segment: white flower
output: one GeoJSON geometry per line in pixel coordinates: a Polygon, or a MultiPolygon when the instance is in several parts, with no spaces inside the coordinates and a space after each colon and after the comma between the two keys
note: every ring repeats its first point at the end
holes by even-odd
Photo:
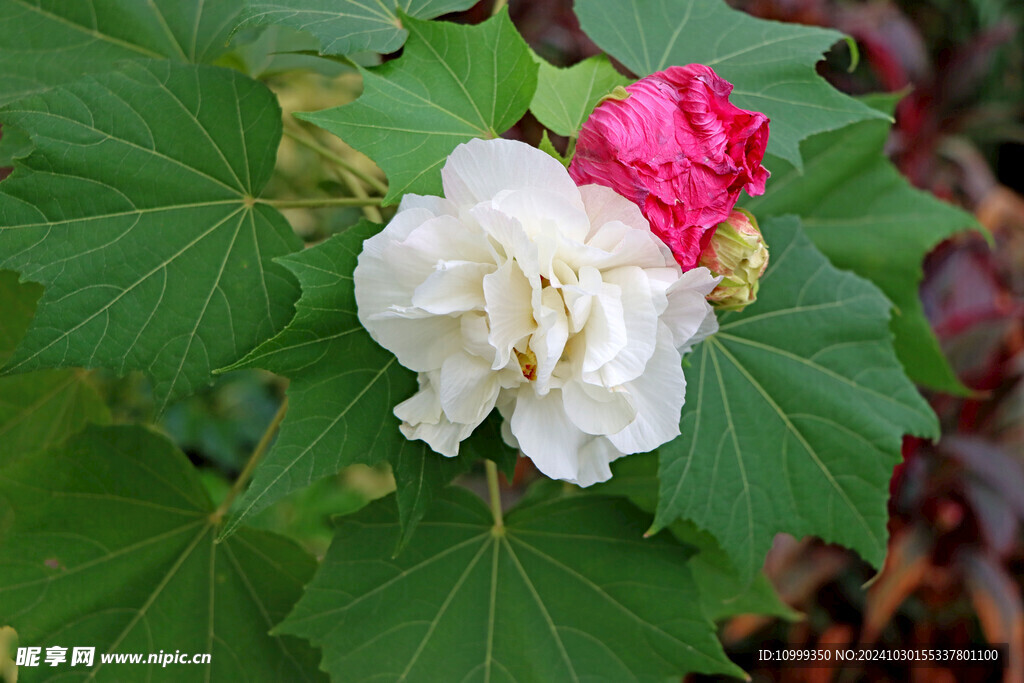
{"type": "Polygon", "coordinates": [[[359,318],[370,334],[405,366],[419,373],[419,392],[394,408],[407,438],[424,440],[436,451],[449,457],[496,406],[504,418],[503,435],[548,476],[585,486],[610,478],[609,462],[623,455],[651,450],[677,436],[685,386],[680,354],[718,328],[705,297],[718,283],[704,267],[682,273],[667,247],[652,232],[636,205],[609,189],[594,185],[577,187],[561,164],[543,152],[517,141],[474,140],[455,149],[442,170],[445,197],[406,195],[394,219],[379,234],[365,241],[354,276],[359,318]]]}

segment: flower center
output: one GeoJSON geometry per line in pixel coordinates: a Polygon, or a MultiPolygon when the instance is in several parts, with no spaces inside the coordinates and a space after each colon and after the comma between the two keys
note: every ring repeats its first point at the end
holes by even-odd
{"type": "Polygon", "coordinates": [[[533,351],[527,348],[526,352],[515,351],[523,376],[528,380],[535,381],[537,373],[537,357],[533,351]]]}

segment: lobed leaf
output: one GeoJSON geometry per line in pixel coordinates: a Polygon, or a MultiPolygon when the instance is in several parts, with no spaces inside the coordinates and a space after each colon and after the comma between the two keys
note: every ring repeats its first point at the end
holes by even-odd
{"type": "Polygon", "coordinates": [[[431,19],[444,14],[465,10],[473,6],[477,0],[409,0],[405,3],[395,0],[275,0],[268,2],[252,1],[242,17],[238,27],[269,24],[282,25],[311,33],[319,39],[321,54],[346,55],[364,50],[382,53],[391,53],[401,48],[409,34],[405,24],[405,17],[431,19]]]}
{"type": "Polygon", "coordinates": [[[400,530],[392,497],[378,502],[343,521],[317,575],[294,610],[277,631],[305,637],[324,648],[323,668],[341,680],[438,680],[564,681],[602,680],[663,681],[690,671],[743,675],[725,658],[710,621],[703,616],[688,565],[689,550],[666,535],[642,539],[646,517],[623,499],[582,496],[522,506],[510,513],[502,530],[495,529],[484,502],[467,491],[450,487],[428,512],[415,537],[397,559],[389,557],[400,530]]]}
{"type": "MultiPolygon", "coordinates": [[[[109,412],[86,374],[75,370],[44,371],[13,377],[0,377],[0,462],[55,446],[90,422],[104,423],[110,420],[109,412]]],[[[0,270],[0,308],[4,317],[0,330],[0,364],[9,358],[31,322],[42,288],[31,283],[19,284],[16,273],[0,270]]]]}
{"type": "MultiPolygon", "coordinates": [[[[702,531],[689,521],[677,520],[668,526],[668,530],[681,542],[695,549],[696,553],[689,562],[705,616],[716,621],[743,614],[769,615],[791,620],[798,617],[798,613],[784,603],[764,573],[759,570],[752,581],[740,573],[732,560],[711,534],[702,531]]],[[[658,479],[659,459],[656,451],[652,453],[633,455],[619,460],[612,464],[613,477],[608,481],[586,490],[587,493],[624,496],[641,509],[651,514],[657,509],[660,484],[658,479]]]]}
{"type": "Polygon", "coordinates": [[[506,12],[473,27],[440,22],[422,22],[408,17],[404,23],[411,35],[401,57],[376,68],[363,71],[364,93],[352,104],[298,116],[331,132],[375,161],[388,176],[389,188],[384,203],[394,203],[406,192],[441,195],[440,169],[454,147],[475,137],[492,138],[508,129],[525,114],[536,87],[538,69],[525,42],[510,21],[506,12]]]}
{"type": "Polygon", "coordinates": [[[893,350],[887,319],[890,303],[871,283],[834,267],[814,248],[792,217],[761,222],[773,255],[757,302],[741,313],[720,314],[720,331],[700,345],[689,359],[687,397],[681,421],[682,436],[659,449],[661,489],[655,528],[661,528],[680,516],[714,535],[746,581],[754,576],[776,532],[814,536],[852,548],[877,567],[885,555],[888,485],[905,433],[934,438],[938,436],[937,418],[906,376],[893,350]]]}
{"type": "Polygon", "coordinates": [[[290,610],[317,564],[292,542],[270,533],[245,530],[224,543],[215,543],[217,523],[211,503],[188,459],[163,438],[140,427],[91,427],[59,449],[3,467],[0,479],[0,504],[13,522],[0,528],[0,615],[18,631],[21,646],[69,647],[76,646],[96,647],[93,668],[62,668],[60,672],[88,676],[88,680],[117,681],[138,674],[160,680],[321,680],[311,648],[297,640],[267,635],[268,630],[290,610]],[[100,653],[159,652],[211,653],[211,663],[204,665],[141,666],[134,675],[122,666],[104,666],[100,653]]]}
{"type": "Polygon", "coordinates": [[[0,118],[30,132],[36,148],[0,187],[0,265],[45,286],[34,321],[5,370],[10,373],[65,366],[108,367],[119,373],[140,369],[152,378],[159,407],[208,383],[211,370],[235,361],[286,324],[298,292],[288,272],[271,260],[302,245],[281,215],[256,199],[272,172],[281,129],[280,110],[270,90],[235,71],[165,62],[127,62],[120,71],[89,77],[0,110],[0,118]]]}
{"type": "Polygon", "coordinates": [[[600,100],[618,86],[624,86],[631,81],[616,71],[606,55],[596,55],[568,68],[558,68],[538,58],[539,66],[537,88],[529,108],[540,123],[558,135],[575,136],[600,100]]]}
{"type": "Polygon", "coordinates": [[[229,34],[246,0],[89,0],[0,0],[0,105],[46,90],[53,86],[69,82],[84,74],[105,71],[121,60],[165,58],[184,62],[203,63],[210,62],[226,51],[229,34]]]}
{"type": "Polygon", "coordinates": [[[675,65],[706,64],[735,86],[730,101],[742,108],[765,113],[771,119],[768,151],[801,168],[799,141],[815,133],[836,129],[854,122],[886,115],[832,88],[813,68],[825,52],[844,36],[833,30],[757,19],[729,7],[720,0],[576,0],[575,7],[582,28],[600,47],[640,77],[675,65]]]}
{"type": "Polygon", "coordinates": [[[798,214],[809,237],[837,267],[850,270],[874,282],[898,308],[891,324],[896,352],[911,378],[930,387],[954,393],[966,392],[950,367],[925,316],[918,293],[924,257],[938,242],[977,223],[970,215],[912,186],[885,157],[884,148],[890,125],[881,121],[867,121],[809,138],[801,146],[805,164],[802,172],[782,159],[766,160],[773,174],[764,196],[748,200],[743,205],[760,217],[790,213],[798,214]]]}

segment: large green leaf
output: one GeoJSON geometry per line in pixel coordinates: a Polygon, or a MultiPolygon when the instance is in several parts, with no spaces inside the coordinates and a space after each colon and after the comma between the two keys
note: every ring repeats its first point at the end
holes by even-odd
{"type": "Polygon", "coordinates": [[[404,193],[441,194],[440,168],[456,145],[477,137],[496,137],[515,123],[526,112],[537,84],[537,67],[527,46],[504,11],[497,16],[477,26],[464,26],[447,23],[404,20],[410,36],[402,56],[377,68],[364,71],[364,94],[353,104],[299,116],[339,136],[372,159],[386,172],[390,186],[384,203],[395,203],[404,193]]]}
{"type": "MultiPolygon", "coordinates": [[[[705,616],[717,621],[741,614],[771,615],[787,619],[796,619],[797,613],[783,602],[765,575],[759,571],[751,582],[748,577],[742,576],[729,556],[721,548],[713,536],[700,530],[690,521],[677,520],[667,528],[676,538],[698,551],[689,562],[705,616]]],[[[624,457],[612,464],[613,475],[610,480],[586,490],[587,493],[624,496],[644,511],[653,514],[657,508],[660,484],[658,477],[658,456],[655,452],[624,457]]]]}
{"type": "Polygon", "coordinates": [[[406,24],[407,17],[430,19],[448,13],[464,10],[476,4],[477,0],[376,0],[287,0],[261,1],[252,1],[239,26],[278,24],[309,32],[319,38],[322,54],[346,54],[365,50],[383,53],[393,52],[401,48],[409,34],[406,24]]]}
{"type": "Polygon", "coordinates": [[[420,524],[417,535],[397,558],[390,558],[399,531],[393,498],[375,503],[354,517],[344,518],[325,560],[297,606],[278,631],[308,638],[324,650],[323,668],[342,681],[426,681],[663,681],[690,671],[743,674],[725,658],[709,620],[704,617],[688,567],[688,550],[666,534],[645,540],[641,536],[648,518],[622,499],[586,495],[521,507],[508,515],[504,529],[495,529],[484,502],[465,490],[451,488],[438,500],[420,524]]]}
{"type": "Polygon", "coordinates": [[[568,68],[558,68],[544,61],[539,62],[537,89],[529,108],[539,122],[558,135],[575,136],[600,99],[607,95],[616,87],[627,85],[631,81],[617,72],[605,55],[597,55],[568,68]]]}
{"type": "Polygon", "coordinates": [[[272,94],[262,85],[228,69],[155,62],[127,62],[122,70],[84,79],[7,107],[0,115],[31,133],[36,148],[0,186],[0,267],[20,271],[22,278],[46,285],[33,324],[6,369],[9,373],[65,366],[108,367],[119,373],[139,368],[151,376],[159,405],[207,384],[211,370],[235,361],[287,323],[297,291],[289,273],[271,260],[302,245],[279,213],[255,199],[272,172],[281,130],[280,111],[272,94]]]}
{"type": "Polygon", "coordinates": [[[218,545],[212,505],[187,458],[163,438],[140,427],[89,428],[58,449],[0,469],[0,506],[8,523],[0,528],[0,620],[18,630],[21,646],[96,646],[95,667],[75,672],[68,663],[54,672],[90,674],[90,680],[193,680],[232,681],[255,680],[296,681],[318,679],[314,652],[299,640],[268,636],[268,630],[292,608],[316,563],[292,542],[269,533],[247,530],[218,545]],[[101,652],[147,653],[159,651],[212,654],[209,665],[131,666],[101,665],[101,652]]]}
{"type": "Polygon", "coordinates": [[[192,62],[209,62],[226,50],[228,36],[244,4],[244,0],[103,0],[0,0],[0,105],[75,79],[80,75],[106,70],[120,60],[164,58],[192,62]]]}
{"type": "Polygon", "coordinates": [[[888,326],[889,301],[870,283],[832,266],[799,229],[796,219],[782,218],[761,223],[772,252],[770,268],[763,278],[758,301],[741,313],[720,314],[720,331],[697,348],[686,371],[688,385],[679,438],[659,449],[661,489],[655,527],[661,527],[681,516],[713,534],[746,580],[754,576],[776,532],[816,536],[852,548],[877,567],[885,555],[888,484],[905,433],[937,438],[937,419],[907,377],[893,351],[888,326]]]}
{"type": "Polygon", "coordinates": [[[288,414],[275,445],[255,472],[249,489],[236,507],[235,514],[225,533],[230,533],[243,520],[291,492],[301,489],[354,463],[391,462],[394,471],[406,540],[438,490],[468,468],[474,458],[483,455],[499,461],[508,457],[508,448],[484,433],[471,439],[460,458],[450,459],[433,452],[422,441],[409,441],[402,435],[392,411],[396,405],[417,391],[416,374],[402,367],[392,355],[374,342],[358,321],[351,275],[364,240],[379,231],[379,226],[365,221],[317,246],[280,260],[299,280],[303,289],[294,320],[278,335],[264,343],[233,367],[260,367],[290,378],[288,414]]]}
{"type": "Polygon", "coordinates": [[[832,30],[761,20],[732,9],[720,0],[576,0],[575,7],[582,28],[599,46],[641,77],[673,65],[706,64],[735,86],[730,100],[741,108],[763,112],[771,118],[768,151],[801,167],[799,141],[811,134],[835,129],[862,119],[885,118],[884,114],[835,90],[815,72],[814,65],[830,47],[844,36],[832,30]]]}
{"type": "Polygon", "coordinates": [[[851,270],[875,282],[898,308],[892,322],[896,351],[912,379],[935,388],[956,393],[965,391],[946,361],[922,309],[918,293],[924,257],[933,246],[956,232],[975,225],[973,217],[929,194],[913,188],[888,161],[882,149],[890,131],[887,122],[869,121],[812,137],[801,146],[805,163],[803,173],[781,159],[767,160],[773,174],[764,196],[746,202],[744,206],[760,217],[790,213],[799,214],[809,236],[837,267],[851,270]]]}
{"type": "MultiPolygon", "coordinates": [[[[59,443],[89,422],[105,422],[109,420],[108,410],[85,373],[77,370],[37,371],[15,377],[0,377],[0,462],[29,452],[47,449],[59,443]]],[[[32,283],[19,284],[17,275],[10,271],[0,271],[0,309],[3,313],[3,320],[0,324],[0,365],[7,360],[26,331],[34,314],[36,302],[42,293],[42,288],[32,283]]]]}

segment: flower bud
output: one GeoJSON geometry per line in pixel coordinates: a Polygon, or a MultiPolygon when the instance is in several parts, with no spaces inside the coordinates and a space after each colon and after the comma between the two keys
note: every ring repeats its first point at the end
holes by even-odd
{"type": "Polygon", "coordinates": [[[756,300],[760,279],[768,265],[769,255],[768,248],[752,214],[742,209],[733,209],[726,221],[718,225],[709,244],[702,252],[698,265],[707,267],[714,275],[724,278],[707,298],[717,309],[739,311],[756,300]]]}

